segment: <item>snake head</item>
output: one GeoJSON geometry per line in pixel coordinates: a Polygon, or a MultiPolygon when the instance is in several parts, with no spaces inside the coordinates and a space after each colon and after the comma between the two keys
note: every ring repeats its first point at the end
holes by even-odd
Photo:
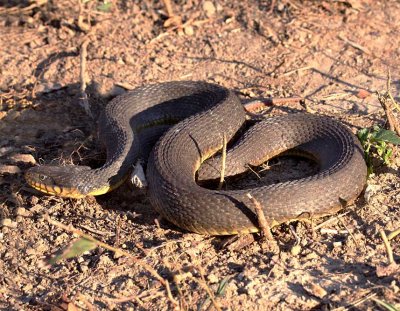
{"type": "Polygon", "coordinates": [[[41,166],[37,166],[29,169],[25,174],[25,179],[30,186],[44,193],[64,197],[77,198],[81,198],[89,195],[90,190],[88,186],[85,186],[85,180],[87,180],[87,184],[89,184],[88,178],[91,168],[87,166],[60,166],[45,165],[41,166]]]}

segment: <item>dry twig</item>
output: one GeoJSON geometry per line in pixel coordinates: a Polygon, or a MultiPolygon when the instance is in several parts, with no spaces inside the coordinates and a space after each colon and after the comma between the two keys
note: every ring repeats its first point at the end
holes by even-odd
{"type": "Polygon", "coordinates": [[[166,280],[159,275],[158,272],[146,263],[138,258],[127,252],[118,248],[116,248],[106,243],[102,242],[87,234],[71,226],[67,226],[62,223],[52,219],[47,215],[45,215],[44,219],[51,224],[66,231],[77,235],[85,239],[89,240],[93,242],[100,247],[102,247],[120,255],[123,255],[129,258],[135,263],[142,267],[152,275],[156,279],[162,284],[167,287],[166,280]]]}
{"type": "Polygon", "coordinates": [[[270,241],[275,241],[272,235],[270,226],[268,224],[261,205],[250,193],[247,193],[247,197],[250,199],[254,206],[256,211],[257,217],[261,231],[263,236],[270,241]]]}
{"type": "Polygon", "coordinates": [[[340,214],[330,218],[323,222],[313,228],[315,230],[319,230],[317,229],[321,228],[326,225],[334,221],[339,219],[339,218],[344,216],[350,213],[350,211],[347,211],[342,214],[340,214]]]}
{"type": "Polygon", "coordinates": [[[80,93],[81,95],[80,100],[80,104],[84,109],[87,114],[91,117],[93,117],[92,113],[91,112],[88,100],[88,96],[86,92],[87,82],[88,78],[87,77],[86,67],[87,53],[87,47],[90,41],[89,37],[86,37],[86,38],[81,45],[80,52],[80,58],[81,62],[80,67],[80,93]]]}

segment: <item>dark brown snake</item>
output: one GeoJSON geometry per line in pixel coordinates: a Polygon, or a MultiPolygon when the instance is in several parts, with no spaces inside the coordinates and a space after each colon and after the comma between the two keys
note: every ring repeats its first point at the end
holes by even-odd
{"type": "Polygon", "coordinates": [[[226,176],[243,173],[250,166],[260,165],[267,160],[293,148],[315,160],[319,166],[319,172],[311,176],[295,180],[242,190],[227,191],[206,189],[196,184],[196,175],[202,179],[219,179],[219,160],[212,159],[197,172],[203,162],[222,148],[224,134],[229,142],[244,125],[246,117],[245,110],[236,95],[231,91],[219,86],[202,82],[184,81],[163,83],[141,87],[115,98],[107,105],[98,122],[99,138],[107,147],[107,161],[102,167],[95,169],[85,166],[40,166],[32,168],[26,173],[26,179],[31,186],[46,193],[75,198],[106,193],[121,184],[129,174],[134,163],[141,159],[145,160],[149,157],[147,167],[148,191],[152,205],[163,217],[180,227],[190,231],[206,234],[219,235],[258,231],[258,222],[254,205],[247,195],[248,192],[260,203],[269,226],[292,220],[318,217],[334,213],[343,207],[344,203],[353,201],[361,192],[365,183],[367,172],[362,149],[354,135],[340,123],[328,117],[300,113],[268,118],[252,126],[233,145],[226,156],[226,176]]]}

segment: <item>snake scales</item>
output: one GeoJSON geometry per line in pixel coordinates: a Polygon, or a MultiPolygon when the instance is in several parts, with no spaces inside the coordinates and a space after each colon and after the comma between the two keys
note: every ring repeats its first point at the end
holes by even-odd
{"type": "Polygon", "coordinates": [[[229,141],[244,126],[246,113],[238,98],[231,91],[219,86],[203,82],[182,81],[162,83],[140,87],[111,100],[98,120],[99,138],[107,147],[107,161],[102,167],[95,169],[85,166],[53,166],[45,165],[32,168],[25,175],[28,183],[38,190],[51,194],[75,198],[106,193],[118,186],[126,179],[134,163],[141,159],[148,160],[147,169],[148,191],[152,205],[163,217],[180,227],[193,232],[217,235],[251,232],[258,231],[258,223],[254,206],[246,194],[251,193],[260,203],[270,226],[296,219],[318,217],[334,213],[343,207],[343,202],[353,201],[361,192],[365,183],[367,171],[360,145],[354,135],[340,123],[328,117],[301,113],[272,117],[255,124],[238,139],[227,153],[226,175],[239,174],[247,170],[249,165],[258,165],[287,150],[295,148],[318,163],[319,173],[296,180],[242,190],[212,190],[201,187],[196,182],[196,177],[203,179],[214,179],[219,177],[219,170],[215,169],[217,161],[212,159],[198,171],[202,163],[222,148],[223,136],[229,141]]]}

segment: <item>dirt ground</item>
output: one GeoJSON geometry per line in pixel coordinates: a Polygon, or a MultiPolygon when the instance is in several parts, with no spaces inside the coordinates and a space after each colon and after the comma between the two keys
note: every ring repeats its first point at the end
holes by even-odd
{"type": "MultiPolygon", "coordinates": [[[[0,1],[0,310],[173,310],[388,310],[379,303],[385,302],[400,308],[399,269],[386,269],[389,258],[379,231],[391,232],[400,227],[400,162],[396,150],[390,166],[378,165],[368,180],[368,187],[356,202],[338,214],[315,221],[314,227],[306,223],[299,223],[285,224],[273,229],[273,235],[279,246],[279,252],[264,249],[258,240],[238,250],[224,238],[187,233],[158,218],[144,194],[134,194],[127,185],[101,197],[74,200],[42,195],[27,186],[22,175],[31,166],[44,163],[66,163],[100,165],[105,159],[95,140],[95,121],[88,116],[80,105],[82,42],[87,42],[86,70],[90,106],[95,116],[108,100],[130,88],[150,83],[174,80],[206,80],[234,89],[243,100],[261,97],[305,97],[308,110],[332,116],[348,125],[353,131],[374,125],[385,126],[386,118],[374,92],[386,90],[388,69],[392,75],[392,94],[399,101],[400,85],[400,1],[331,1],[280,0],[276,1],[178,0],[171,3],[174,14],[182,19],[182,27],[164,26],[169,14],[162,1],[113,1],[108,4],[93,0],[80,5],[77,0],[38,0],[34,1],[0,1]],[[46,258],[71,243],[78,235],[49,222],[48,218],[73,227],[135,257],[127,257],[99,247],[78,257],[63,260],[51,266],[45,264],[46,258]],[[157,279],[148,267],[153,268],[162,278],[157,279]]],[[[302,104],[279,104],[268,112],[274,114],[283,109],[304,110],[302,104]]],[[[390,241],[395,261],[400,262],[400,236],[390,241]]],[[[293,160],[272,161],[276,173],[283,169],[281,164],[293,160]]],[[[289,168],[299,171],[305,165],[295,162],[289,168]]]]}

